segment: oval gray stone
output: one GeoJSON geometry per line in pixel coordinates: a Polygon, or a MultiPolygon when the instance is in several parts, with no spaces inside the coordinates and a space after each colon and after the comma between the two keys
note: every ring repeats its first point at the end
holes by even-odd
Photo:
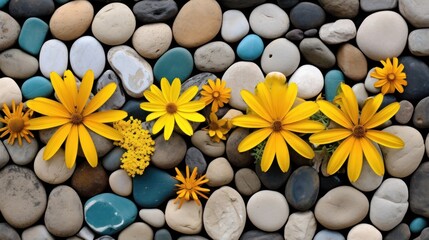
{"type": "Polygon", "coordinates": [[[34,57],[30,55],[19,49],[12,48],[14,49],[10,49],[3,51],[0,55],[0,70],[7,76],[11,78],[21,79],[25,79],[31,77],[37,72],[38,68],[38,60],[34,57]]]}
{"type": "Polygon", "coordinates": [[[234,181],[238,191],[243,195],[246,196],[250,196],[260,190],[261,186],[261,183],[258,177],[254,171],[248,168],[242,168],[235,173],[234,181]]]}
{"type": "Polygon", "coordinates": [[[307,61],[312,64],[318,67],[323,68],[330,68],[334,66],[336,62],[336,57],[332,52],[320,39],[316,38],[306,38],[300,42],[299,48],[302,54],[307,61]]]}
{"type": "Polygon", "coordinates": [[[429,97],[426,97],[419,101],[415,108],[413,118],[413,123],[415,127],[420,128],[428,128],[429,126],[429,97]]]}
{"type": "Polygon", "coordinates": [[[291,175],[286,185],[285,191],[285,195],[288,202],[292,207],[300,211],[306,211],[310,209],[314,205],[317,200],[318,195],[319,191],[320,182],[319,177],[317,172],[314,168],[307,166],[302,166],[294,171],[291,175]]]}
{"type": "Polygon", "coordinates": [[[417,169],[413,174],[411,178],[409,192],[410,196],[410,207],[411,211],[417,214],[425,217],[429,217],[429,202],[425,200],[429,199],[429,189],[427,186],[429,179],[429,162],[423,162],[417,169]]]}
{"type": "Polygon", "coordinates": [[[398,123],[403,124],[407,124],[411,119],[413,115],[414,109],[414,107],[412,103],[406,100],[403,100],[398,103],[400,103],[400,107],[399,111],[395,114],[395,119],[398,123]]]}
{"type": "Polygon", "coordinates": [[[99,109],[99,111],[115,109],[120,109],[125,103],[125,95],[121,84],[119,79],[115,73],[111,70],[106,70],[100,77],[97,82],[96,89],[98,93],[103,87],[104,87],[109,84],[109,83],[114,82],[117,86],[113,94],[99,109]]]}
{"type": "Polygon", "coordinates": [[[21,28],[18,22],[6,12],[0,11],[0,22],[2,23],[0,26],[0,31],[2,34],[0,38],[0,51],[2,51],[10,47],[17,41],[21,28]]]}

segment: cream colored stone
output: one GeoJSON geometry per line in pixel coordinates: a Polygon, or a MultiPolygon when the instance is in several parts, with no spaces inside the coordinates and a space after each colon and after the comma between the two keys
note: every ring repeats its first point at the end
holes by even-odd
{"type": "Polygon", "coordinates": [[[147,24],[140,27],[134,32],[132,39],[132,44],[135,50],[142,56],[149,59],[156,59],[166,52],[170,46],[173,37],[171,28],[167,24],[163,23],[156,23],[152,24],[147,24]]]}
{"type": "Polygon", "coordinates": [[[179,209],[179,203],[174,203],[175,200],[169,200],[166,207],[165,214],[165,219],[168,226],[174,230],[181,233],[186,234],[197,234],[201,231],[202,227],[202,216],[203,210],[201,205],[199,205],[194,201],[185,201],[179,209]]]}

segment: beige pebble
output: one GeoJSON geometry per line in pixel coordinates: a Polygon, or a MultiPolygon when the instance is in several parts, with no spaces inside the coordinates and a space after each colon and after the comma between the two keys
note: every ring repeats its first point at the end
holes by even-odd
{"type": "Polygon", "coordinates": [[[157,59],[168,50],[172,41],[172,30],[167,24],[163,23],[155,23],[153,24],[147,24],[140,27],[134,32],[132,39],[132,44],[135,50],[142,56],[149,59],[157,59]]]}
{"type": "Polygon", "coordinates": [[[358,81],[363,80],[366,76],[368,71],[367,62],[366,58],[360,50],[351,44],[347,43],[341,46],[338,51],[336,56],[337,58],[337,63],[339,67],[346,77],[350,78],[351,80],[358,81]]]}

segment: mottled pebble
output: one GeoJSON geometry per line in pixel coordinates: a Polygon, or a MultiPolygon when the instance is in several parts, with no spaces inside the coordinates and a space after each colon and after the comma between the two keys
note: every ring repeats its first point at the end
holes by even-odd
{"type": "Polygon", "coordinates": [[[289,18],[285,11],[278,6],[274,4],[270,3],[265,3],[253,9],[249,17],[250,28],[251,28],[253,32],[262,37],[268,39],[274,39],[279,37],[285,34],[289,28],[289,18]]]}
{"type": "Polygon", "coordinates": [[[165,223],[165,217],[164,212],[159,209],[154,208],[152,209],[141,209],[139,212],[139,216],[143,221],[156,228],[161,228],[165,223]]]}
{"type": "Polygon", "coordinates": [[[66,181],[71,177],[75,170],[75,165],[70,169],[66,167],[65,162],[65,154],[64,150],[60,148],[51,158],[47,161],[43,159],[43,154],[45,150],[45,146],[39,150],[36,156],[34,162],[34,171],[38,178],[43,181],[50,184],[60,184],[66,181]]]}
{"type": "Polygon", "coordinates": [[[297,96],[301,98],[308,99],[312,98],[318,95],[322,91],[324,84],[324,79],[321,71],[316,67],[310,64],[306,64],[301,66],[295,71],[291,77],[288,82],[297,84],[298,90],[298,94],[297,96]]]}
{"type": "Polygon", "coordinates": [[[278,38],[269,43],[264,50],[261,59],[261,67],[263,71],[267,74],[274,71],[280,72],[287,76],[291,75],[298,67],[300,62],[300,53],[298,47],[294,44],[285,38],[278,38]]]}
{"type": "Polygon", "coordinates": [[[132,192],[132,177],[128,176],[127,172],[121,169],[118,169],[109,176],[109,183],[110,187],[114,193],[119,195],[122,196],[129,196],[132,192]]]}
{"type": "Polygon", "coordinates": [[[351,229],[347,235],[347,240],[358,240],[365,239],[378,240],[382,240],[382,235],[380,231],[372,225],[364,223],[362,223],[355,226],[351,229]]]}
{"type": "Polygon", "coordinates": [[[228,10],[223,13],[221,31],[221,35],[224,40],[231,43],[236,42],[243,38],[245,36],[246,36],[249,31],[249,24],[246,17],[241,11],[237,10],[228,10]]]}
{"type": "Polygon", "coordinates": [[[6,139],[5,141],[4,139],[3,143],[9,153],[11,159],[15,164],[20,165],[24,165],[28,164],[33,161],[38,151],[38,147],[39,147],[38,143],[35,139],[29,143],[25,140],[22,141],[22,146],[19,145],[17,140],[14,141],[16,142],[12,145],[8,144],[6,139]]]}
{"type": "Polygon", "coordinates": [[[34,57],[30,55],[19,49],[11,48],[0,53],[0,69],[7,77],[19,79],[24,79],[29,78],[37,73],[38,67],[38,60],[34,57]]]}
{"type": "Polygon", "coordinates": [[[197,234],[201,231],[202,227],[202,219],[203,209],[201,205],[199,205],[194,201],[188,201],[184,202],[182,206],[179,208],[179,203],[174,203],[175,200],[169,200],[166,207],[165,212],[165,220],[168,226],[172,229],[178,232],[185,234],[197,234]]]}
{"type": "Polygon", "coordinates": [[[225,145],[222,141],[218,142],[213,142],[210,137],[207,133],[207,131],[199,130],[194,133],[191,138],[193,145],[206,155],[213,158],[222,156],[224,154],[225,150],[225,145]]]}
{"type": "Polygon", "coordinates": [[[225,71],[228,67],[234,63],[235,58],[235,54],[233,49],[229,45],[224,42],[220,41],[215,41],[217,42],[212,42],[204,45],[197,49],[194,54],[194,59],[196,68],[201,71],[216,72],[220,72],[225,71]]]}
{"type": "Polygon", "coordinates": [[[299,45],[300,52],[309,63],[314,65],[320,68],[330,68],[334,66],[336,62],[335,56],[329,48],[318,38],[304,38],[299,45]]]}
{"type": "Polygon", "coordinates": [[[339,19],[332,23],[327,23],[321,26],[320,30],[319,31],[319,36],[323,42],[327,43],[328,44],[337,44],[341,43],[346,42],[356,37],[356,27],[353,21],[349,19],[339,19]]]}
{"type": "Polygon", "coordinates": [[[312,240],[316,232],[317,224],[316,220],[312,211],[307,211],[305,212],[298,212],[292,213],[289,217],[288,221],[285,226],[284,233],[284,238],[288,240],[312,240]]]}
{"type": "Polygon", "coordinates": [[[78,194],[82,197],[88,198],[103,192],[106,188],[108,184],[108,178],[107,174],[101,165],[99,165],[95,168],[91,167],[88,163],[84,162],[77,164],[76,168],[72,176],[71,182],[71,186],[76,190],[78,194]]]}
{"type": "Polygon", "coordinates": [[[367,66],[367,61],[365,57],[361,51],[350,43],[344,43],[338,50],[336,56],[337,60],[337,64],[345,76],[355,81],[359,81],[366,77],[368,71],[367,66]]]}
{"type": "Polygon", "coordinates": [[[257,192],[261,189],[261,183],[256,173],[252,170],[248,168],[242,168],[235,173],[234,182],[238,192],[245,196],[250,196],[257,192]]]}
{"type": "Polygon", "coordinates": [[[173,133],[168,141],[165,140],[163,135],[159,135],[159,136],[155,138],[155,147],[156,145],[155,151],[151,158],[151,163],[152,163],[159,168],[164,169],[170,169],[176,167],[184,158],[186,154],[186,143],[182,136],[176,133],[173,133]],[[164,150],[168,149],[168,151],[164,150]]]}
{"type": "Polygon", "coordinates": [[[154,234],[152,229],[147,224],[140,222],[136,222],[134,223],[122,230],[118,237],[118,240],[130,240],[149,239],[153,239],[154,234]]]}
{"type": "MultiPolygon", "coordinates": [[[[155,23],[153,24],[147,24],[139,27],[134,33],[132,39],[132,44],[134,48],[139,54],[145,58],[154,59],[158,58],[167,51],[170,46],[173,37],[171,27],[164,23],[155,23]]],[[[140,1],[136,5],[140,3],[146,1],[140,1]]],[[[149,2],[154,2],[153,0],[149,2]]]]}
{"type": "Polygon", "coordinates": [[[233,180],[234,176],[234,172],[230,164],[226,158],[220,157],[215,159],[210,162],[207,168],[206,176],[209,180],[210,181],[206,184],[209,186],[214,187],[218,187],[223,186],[228,184],[233,180]]]}
{"type": "Polygon", "coordinates": [[[338,18],[354,18],[359,12],[359,0],[320,0],[318,1],[323,9],[330,14],[338,18]]]}
{"type": "Polygon", "coordinates": [[[133,7],[133,12],[138,20],[145,23],[152,23],[163,22],[168,20],[172,18],[177,14],[178,10],[178,6],[174,0],[164,0],[160,1],[156,0],[144,0],[136,3],[133,7]]]}
{"type": "Polygon", "coordinates": [[[302,166],[294,171],[289,178],[285,190],[285,195],[288,202],[292,207],[300,211],[307,211],[316,203],[319,191],[319,187],[320,183],[319,178],[317,171],[313,168],[308,166],[302,166]]]}
{"type": "Polygon", "coordinates": [[[0,39],[0,51],[2,51],[9,48],[10,47],[17,41],[21,28],[18,22],[6,12],[0,11],[0,22],[2,23],[0,26],[0,32],[2,32],[2,35],[0,39]]]}

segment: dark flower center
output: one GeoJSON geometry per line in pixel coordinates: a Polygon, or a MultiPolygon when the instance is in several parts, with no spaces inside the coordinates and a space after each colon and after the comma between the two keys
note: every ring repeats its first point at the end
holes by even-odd
{"type": "Polygon", "coordinates": [[[361,125],[356,125],[358,126],[353,127],[353,133],[354,137],[359,138],[361,138],[365,136],[366,131],[365,127],[361,125]]]}
{"type": "Polygon", "coordinates": [[[73,124],[77,125],[82,123],[83,119],[83,116],[81,114],[77,113],[73,113],[71,116],[71,120],[72,124],[73,124]]]}
{"type": "Polygon", "coordinates": [[[217,91],[214,91],[212,94],[212,95],[214,98],[218,98],[220,95],[221,94],[217,91]]]}
{"type": "Polygon", "coordinates": [[[274,121],[272,125],[272,127],[273,131],[278,132],[282,130],[282,122],[277,120],[278,121],[274,121]]]}
{"type": "Polygon", "coordinates": [[[25,123],[24,125],[24,120],[20,118],[14,118],[10,120],[8,124],[10,131],[14,133],[18,133],[22,131],[24,129],[25,123]]]}
{"type": "Polygon", "coordinates": [[[212,123],[211,121],[209,126],[211,131],[212,130],[218,130],[219,128],[219,126],[217,122],[212,121],[212,123]]]}
{"type": "Polygon", "coordinates": [[[173,114],[177,112],[177,105],[173,103],[168,103],[166,107],[166,111],[170,114],[173,114]]]}

